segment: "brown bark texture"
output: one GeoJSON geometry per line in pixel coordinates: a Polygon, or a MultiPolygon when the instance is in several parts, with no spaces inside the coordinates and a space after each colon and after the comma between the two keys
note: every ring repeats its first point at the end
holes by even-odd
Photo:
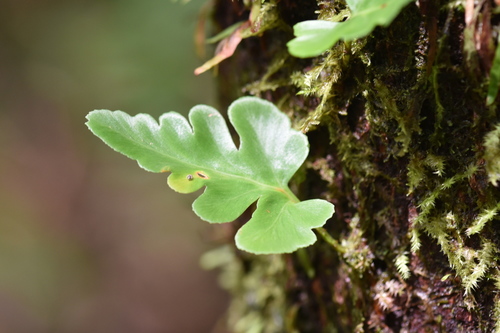
{"type": "MultiPolygon", "coordinates": [[[[336,212],[325,226],[326,234],[318,231],[318,240],[314,245],[291,254],[260,256],[239,252],[231,245],[224,246],[225,259],[218,262],[221,272],[221,283],[231,292],[233,298],[226,319],[228,332],[497,332],[500,315],[499,226],[500,191],[492,179],[492,168],[498,155],[494,143],[486,144],[489,134],[491,141],[498,137],[495,127],[499,122],[498,101],[489,106],[485,104],[488,78],[500,25],[499,7],[492,1],[440,1],[422,0],[409,4],[387,28],[378,27],[367,37],[351,42],[339,42],[321,56],[305,59],[294,58],[287,51],[286,43],[293,37],[293,25],[300,21],[328,17],[346,8],[344,1],[276,0],[263,2],[260,13],[263,22],[257,35],[244,39],[230,58],[221,63],[217,70],[219,98],[223,107],[241,95],[254,95],[270,100],[291,118],[294,126],[307,134],[310,142],[310,156],[291,185],[301,199],[324,198],[335,204],[336,212]],[[266,25],[266,15],[274,23],[266,25]]],[[[213,6],[213,17],[217,31],[249,18],[251,2],[216,0],[213,6]]],[[[231,235],[238,226],[229,226],[227,242],[232,245],[231,235]]]]}

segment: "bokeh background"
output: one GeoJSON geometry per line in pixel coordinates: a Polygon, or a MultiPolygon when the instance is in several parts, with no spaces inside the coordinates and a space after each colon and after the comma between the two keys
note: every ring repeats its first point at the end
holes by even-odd
{"type": "Polygon", "coordinates": [[[157,117],[164,112],[173,110],[186,114],[190,107],[200,103],[215,105],[211,74],[194,77],[193,70],[202,63],[195,55],[193,37],[199,11],[205,1],[193,0],[185,5],[171,0],[0,0],[0,333],[37,332],[86,333],[150,333],[210,333],[226,308],[227,297],[217,285],[215,273],[204,271],[199,264],[200,254],[213,247],[210,226],[198,219],[190,209],[193,196],[176,194],[167,187],[165,175],[149,173],[139,168],[136,163],[114,152],[89,132],[84,124],[86,114],[93,109],[123,110],[131,114],[145,112],[157,117]]]}

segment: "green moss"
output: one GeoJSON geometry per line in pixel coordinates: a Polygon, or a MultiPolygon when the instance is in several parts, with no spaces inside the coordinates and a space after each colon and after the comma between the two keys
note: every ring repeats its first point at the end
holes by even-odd
{"type": "Polygon", "coordinates": [[[487,133],[484,140],[484,144],[485,148],[484,157],[489,181],[495,186],[497,186],[497,182],[500,178],[500,124],[495,125],[495,129],[487,133]]]}
{"type": "MultiPolygon", "coordinates": [[[[465,172],[441,180],[435,178],[445,173],[443,160],[432,158],[433,163],[429,164],[429,158],[422,160],[423,165],[433,165],[436,172],[432,182],[427,179],[427,184],[422,184],[422,178],[419,183],[421,188],[426,188],[427,194],[423,196],[418,205],[419,213],[413,220],[409,234],[411,238],[412,251],[416,252],[420,247],[420,234],[422,230],[438,243],[443,253],[447,256],[450,266],[461,279],[466,294],[470,295],[473,289],[475,289],[491,268],[496,265],[497,255],[497,250],[491,238],[486,236],[480,237],[475,246],[468,245],[470,236],[479,233],[484,227],[487,222],[492,220],[500,206],[494,197],[490,197],[488,204],[483,203],[478,213],[473,214],[475,218],[470,218],[471,207],[461,204],[455,200],[457,193],[469,192],[468,188],[470,179],[478,172],[478,167],[474,165],[468,166],[465,172]]],[[[414,166],[411,174],[416,174],[414,166]]],[[[423,172],[419,175],[423,177],[423,172]]]]}
{"type": "Polygon", "coordinates": [[[347,238],[342,239],[341,244],[342,248],[344,249],[343,258],[348,265],[357,271],[357,274],[363,274],[372,264],[373,260],[375,257],[367,242],[368,241],[364,236],[364,234],[360,227],[359,217],[356,216],[351,219],[349,227],[351,229],[347,238]]]}
{"type": "Polygon", "coordinates": [[[496,217],[497,213],[500,208],[500,203],[497,203],[497,205],[491,208],[484,208],[481,213],[479,213],[466,230],[465,232],[467,236],[469,236],[480,233],[483,229],[485,226],[487,222],[491,221],[496,217]]]}
{"type": "Polygon", "coordinates": [[[410,277],[411,273],[409,266],[409,259],[408,254],[407,252],[403,252],[398,255],[395,260],[395,264],[398,271],[402,278],[406,280],[410,277]]]}
{"type": "Polygon", "coordinates": [[[326,107],[326,104],[329,99],[335,96],[335,89],[333,89],[335,83],[339,82],[342,76],[342,62],[346,61],[347,48],[349,44],[342,43],[333,47],[322,60],[311,69],[304,73],[298,71],[292,76],[293,84],[299,88],[298,95],[302,95],[306,97],[313,97],[318,99],[319,103],[313,112],[311,112],[305,117],[301,128],[303,132],[307,132],[316,126],[320,124],[322,117],[333,110],[326,107]]]}

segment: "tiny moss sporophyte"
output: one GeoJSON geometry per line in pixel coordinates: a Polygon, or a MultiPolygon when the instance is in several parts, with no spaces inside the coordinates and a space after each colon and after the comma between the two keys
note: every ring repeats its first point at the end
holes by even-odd
{"type": "Polygon", "coordinates": [[[87,125],[91,131],[113,149],[137,161],[142,168],[152,172],[169,172],[168,185],[179,193],[191,193],[205,186],[204,192],[192,203],[193,211],[202,219],[211,223],[231,222],[237,218],[253,203],[257,201],[257,206],[250,220],[239,229],[235,237],[237,248],[256,254],[288,253],[313,244],[317,239],[312,229],[321,227],[334,214],[334,206],[325,200],[315,199],[300,201],[287,186],[291,178],[304,161],[309,151],[307,136],[292,128],[289,118],[270,102],[254,97],[242,97],[231,104],[228,110],[228,118],[241,139],[238,148],[233,141],[225,120],[217,110],[205,105],[197,105],[189,111],[189,121],[183,116],[175,112],[169,112],[162,115],[158,122],[148,115],[140,114],[133,117],[121,111],[97,110],[87,114],[87,125]]]}

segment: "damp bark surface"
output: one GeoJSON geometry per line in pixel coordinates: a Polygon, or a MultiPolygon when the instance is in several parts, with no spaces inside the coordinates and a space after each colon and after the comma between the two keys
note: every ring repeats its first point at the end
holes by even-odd
{"type": "MultiPolygon", "coordinates": [[[[308,160],[291,185],[300,199],[323,198],[335,203],[336,211],[324,228],[328,234],[324,238],[318,231],[318,240],[314,245],[291,254],[260,256],[239,252],[230,245],[225,247],[227,261],[221,262],[221,282],[231,291],[233,299],[226,318],[227,332],[493,332],[499,317],[498,280],[499,219],[496,215],[500,192],[489,180],[484,157],[485,136],[500,122],[497,103],[486,107],[486,80],[491,66],[493,43],[480,47],[480,41],[493,37],[498,22],[494,2],[483,1],[474,13],[474,22],[466,21],[466,10],[459,3],[446,1],[421,1],[408,5],[388,28],[377,28],[367,37],[351,42],[340,42],[317,58],[297,59],[288,54],[286,44],[293,36],[292,26],[299,21],[328,16],[346,7],[340,1],[282,0],[263,3],[281,21],[276,27],[242,41],[234,54],[220,65],[217,71],[219,98],[222,108],[241,95],[255,95],[272,101],[291,118],[294,126],[308,134],[311,149],[308,160]]],[[[217,32],[238,21],[248,19],[249,11],[241,1],[217,0],[214,5],[213,16],[217,32]]],[[[227,227],[227,243],[232,244],[232,236],[238,225],[227,227]]]]}

